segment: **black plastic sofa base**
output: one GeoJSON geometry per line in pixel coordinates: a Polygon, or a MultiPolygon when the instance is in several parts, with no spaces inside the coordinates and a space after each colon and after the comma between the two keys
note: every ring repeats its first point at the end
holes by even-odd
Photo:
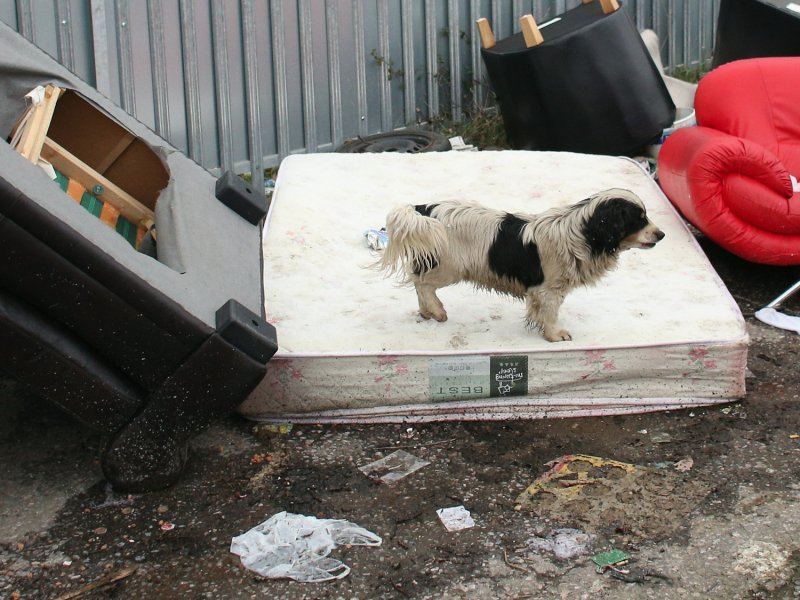
{"type": "MultiPolygon", "coordinates": [[[[186,462],[188,442],[216,419],[234,410],[264,375],[264,360],[257,360],[228,342],[218,333],[213,334],[165,380],[149,394],[138,388],[77,338],[7,292],[0,290],[0,364],[28,391],[48,399],[89,426],[114,437],[102,457],[103,472],[118,492],[140,492],[161,489],[176,482],[186,462]]],[[[262,339],[262,349],[274,347],[274,329],[266,323],[269,334],[262,339]]]]}
{"type": "Polygon", "coordinates": [[[27,304],[21,302],[6,291],[0,290],[0,363],[2,370],[15,378],[24,388],[38,396],[46,398],[90,427],[106,433],[112,433],[123,427],[138,411],[144,397],[144,390],[133,383],[79,339],[27,304]]]}
{"type": "Polygon", "coordinates": [[[191,316],[167,296],[113,262],[99,248],[28,199],[6,180],[0,177],[0,235],[4,241],[4,251],[0,253],[0,359],[4,370],[30,391],[53,402],[88,425],[113,437],[102,459],[103,472],[117,491],[140,492],[161,489],[176,482],[186,462],[188,442],[215,419],[234,410],[263,377],[266,365],[278,347],[274,327],[233,299],[226,303],[216,313],[218,332],[191,316]]]}

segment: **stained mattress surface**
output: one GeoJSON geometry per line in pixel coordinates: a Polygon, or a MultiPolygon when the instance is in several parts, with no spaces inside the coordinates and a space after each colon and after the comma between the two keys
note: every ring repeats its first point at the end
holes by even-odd
{"type": "Polygon", "coordinates": [[[259,420],[328,422],[391,421],[552,417],[639,412],[725,402],[743,396],[748,339],[742,315],[692,235],[653,180],[630,159],[556,152],[489,151],[412,154],[317,154],[292,156],[282,162],[264,232],[264,276],[266,317],[277,329],[280,348],[270,363],[266,377],[239,409],[245,416],[259,420]],[[536,213],[556,205],[567,205],[614,186],[636,192],[644,201],[650,217],[667,235],[654,249],[622,252],[618,267],[595,286],[571,291],[560,310],[559,322],[574,338],[568,342],[551,343],[524,327],[524,302],[462,283],[438,291],[450,318],[442,324],[418,316],[415,290],[370,268],[379,255],[366,245],[365,230],[383,227],[388,210],[401,203],[424,204],[449,199],[469,200],[507,211],[536,213]]]}

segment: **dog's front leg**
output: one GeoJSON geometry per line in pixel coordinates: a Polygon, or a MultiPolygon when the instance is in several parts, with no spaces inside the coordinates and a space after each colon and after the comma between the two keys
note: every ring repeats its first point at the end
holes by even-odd
{"type": "Polygon", "coordinates": [[[558,313],[565,296],[563,293],[553,290],[539,288],[526,292],[526,304],[527,312],[526,319],[529,326],[540,328],[545,339],[551,342],[572,340],[571,335],[567,330],[557,328],[558,313]]]}
{"type": "Polygon", "coordinates": [[[443,322],[447,320],[447,314],[442,303],[436,294],[436,286],[421,283],[418,281],[414,283],[418,297],[419,307],[419,312],[422,317],[426,319],[432,318],[439,322],[443,322]]]}

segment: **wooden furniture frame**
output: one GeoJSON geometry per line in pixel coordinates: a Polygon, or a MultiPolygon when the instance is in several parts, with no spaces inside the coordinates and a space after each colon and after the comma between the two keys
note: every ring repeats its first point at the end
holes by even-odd
{"type": "MultiPolygon", "coordinates": [[[[100,215],[100,220],[112,227],[116,226],[119,216],[123,216],[138,227],[137,241],[154,225],[155,216],[153,211],[103,175],[47,135],[58,100],[65,90],[53,85],[49,85],[44,88],[43,101],[33,103],[18,125],[21,129],[16,136],[18,140],[16,147],[20,154],[35,164],[43,160],[49,163],[71,181],[67,194],[79,203],[85,193],[89,193],[103,201],[103,209],[100,215]]],[[[114,161],[127,146],[122,143],[105,159],[106,166],[114,161]]],[[[127,143],[135,137],[131,133],[127,143]]]]}

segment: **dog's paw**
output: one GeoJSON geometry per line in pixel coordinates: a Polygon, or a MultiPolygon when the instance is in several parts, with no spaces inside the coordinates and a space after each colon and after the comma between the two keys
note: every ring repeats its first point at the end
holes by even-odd
{"type": "Polygon", "coordinates": [[[551,342],[566,341],[571,341],[572,339],[571,335],[568,331],[561,329],[563,330],[552,331],[554,330],[545,330],[544,335],[545,339],[551,342]]]}
{"type": "Polygon", "coordinates": [[[439,322],[447,321],[448,317],[446,311],[442,310],[443,311],[420,311],[420,316],[427,320],[431,318],[439,322]]]}

